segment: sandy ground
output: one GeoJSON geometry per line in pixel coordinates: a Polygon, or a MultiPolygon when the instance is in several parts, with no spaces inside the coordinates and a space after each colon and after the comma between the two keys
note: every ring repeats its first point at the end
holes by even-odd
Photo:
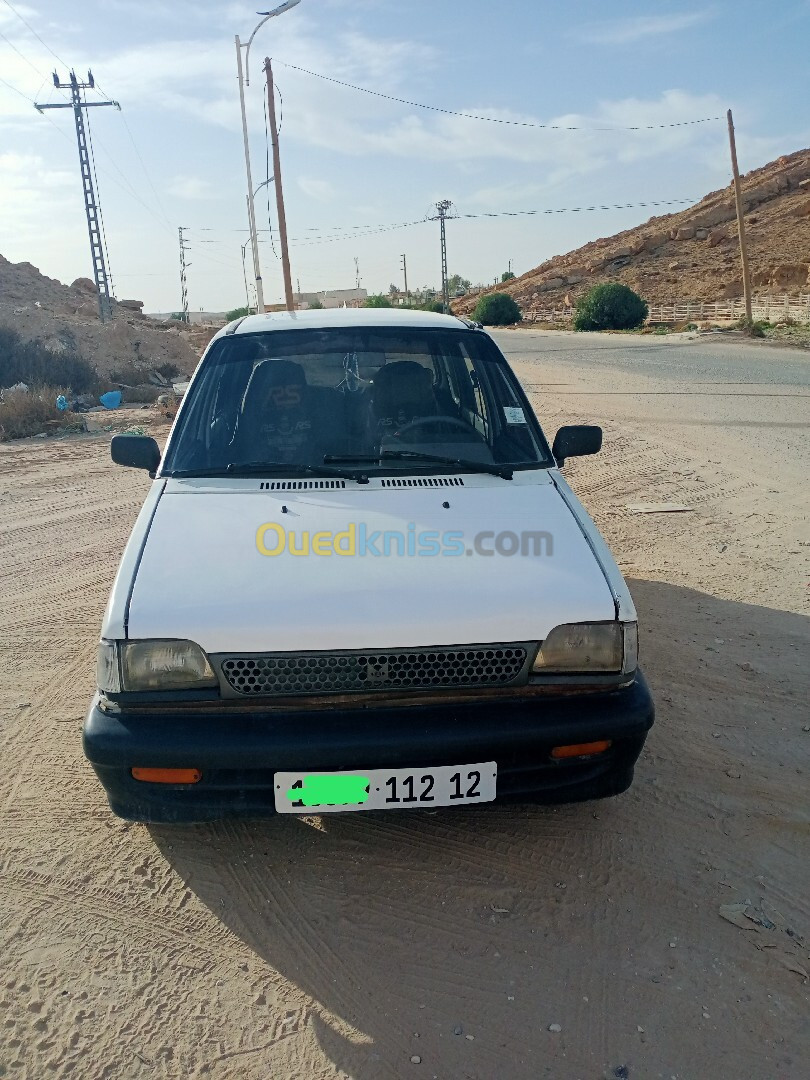
{"type": "Polygon", "coordinates": [[[80,750],[80,724],[93,687],[95,642],[110,582],[149,481],[109,464],[108,434],[0,446],[0,867],[0,1077],[231,1078],[506,1080],[631,1078],[765,1080],[807,1077],[810,1036],[810,859],[808,659],[808,363],[781,388],[765,378],[738,399],[741,386],[698,390],[693,370],[640,372],[617,355],[572,361],[551,336],[502,337],[551,434],[559,423],[598,419],[606,425],[606,450],[600,457],[571,463],[567,471],[628,575],[641,614],[643,658],[659,711],[632,790],[616,800],[554,809],[483,807],[476,812],[398,813],[177,828],[128,825],[112,817],[80,750]],[[633,516],[627,502],[687,502],[690,514],[633,516]],[[747,902],[760,924],[738,915],[739,926],[720,917],[720,906],[747,902]]]}

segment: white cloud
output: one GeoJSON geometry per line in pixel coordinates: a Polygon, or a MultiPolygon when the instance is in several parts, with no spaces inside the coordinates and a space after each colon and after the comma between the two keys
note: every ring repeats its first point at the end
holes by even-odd
{"type": "Polygon", "coordinates": [[[182,200],[204,200],[216,197],[216,190],[210,182],[198,176],[176,176],[170,180],[166,186],[167,193],[182,200]]]}
{"type": "Polygon", "coordinates": [[[713,17],[712,10],[654,15],[635,16],[599,23],[583,34],[577,32],[576,37],[595,43],[614,44],[625,44],[635,42],[647,37],[661,37],[689,29],[702,23],[713,17]]]}
{"type": "Polygon", "coordinates": [[[298,178],[298,185],[303,192],[311,198],[317,201],[325,203],[333,201],[336,195],[335,187],[328,181],[322,179],[302,176],[298,178]]]}

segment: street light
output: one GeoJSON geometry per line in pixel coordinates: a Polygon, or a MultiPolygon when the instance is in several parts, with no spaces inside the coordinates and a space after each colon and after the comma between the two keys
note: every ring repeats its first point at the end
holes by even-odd
{"type": "Polygon", "coordinates": [[[288,0],[274,10],[260,14],[264,16],[254,30],[246,43],[241,43],[239,35],[235,38],[237,57],[237,64],[247,179],[248,195],[248,213],[252,247],[257,299],[257,311],[262,314],[265,310],[263,287],[260,264],[255,214],[254,197],[250,159],[244,86],[249,84],[249,53],[250,47],[257,33],[266,22],[296,6],[301,0],[288,0]],[[245,49],[244,73],[242,53],[245,49]]]}
{"type": "Polygon", "coordinates": [[[251,308],[246,268],[246,248],[251,242],[250,238],[240,245],[241,249],[244,282],[246,293],[246,302],[248,313],[250,313],[250,306],[251,308]]]}

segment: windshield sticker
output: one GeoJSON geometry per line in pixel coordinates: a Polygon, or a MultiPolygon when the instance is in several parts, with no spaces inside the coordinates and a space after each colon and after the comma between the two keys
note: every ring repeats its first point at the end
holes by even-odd
{"type": "Polygon", "coordinates": [[[515,407],[504,407],[504,413],[507,424],[512,425],[525,425],[526,422],[523,409],[515,407]]]}

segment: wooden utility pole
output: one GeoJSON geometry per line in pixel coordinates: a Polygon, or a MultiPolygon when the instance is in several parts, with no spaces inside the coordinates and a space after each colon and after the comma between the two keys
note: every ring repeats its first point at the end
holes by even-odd
{"type": "Polygon", "coordinates": [[[268,97],[268,117],[270,126],[276,199],[286,306],[288,311],[295,311],[288,246],[288,240],[281,171],[278,133],[276,116],[273,75],[270,57],[266,58],[265,63],[268,97]]]}
{"type": "Polygon", "coordinates": [[[742,265],[744,294],[747,324],[752,324],[752,310],[751,281],[746,238],[740,178],[737,156],[735,134],[732,112],[729,108],[727,115],[735,193],[741,259],[742,265]]]}

